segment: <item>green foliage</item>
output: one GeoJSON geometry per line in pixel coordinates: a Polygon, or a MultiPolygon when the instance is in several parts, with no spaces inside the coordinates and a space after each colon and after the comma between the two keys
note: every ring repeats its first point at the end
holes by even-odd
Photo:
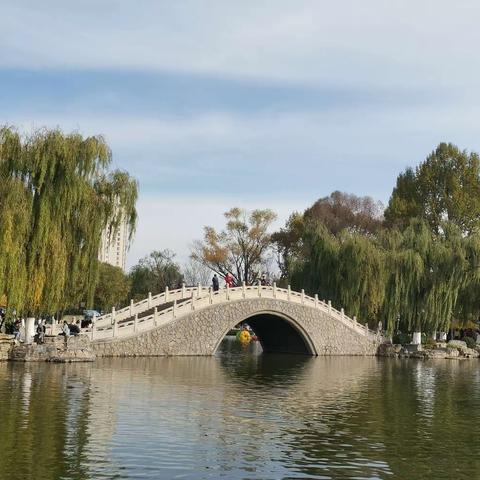
{"type": "Polygon", "coordinates": [[[400,332],[395,334],[394,334],[392,338],[392,343],[395,344],[406,345],[411,343],[412,337],[410,334],[400,332]]]}
{"type": "Polygon", "coordinates": [[[107,227],[113,234],[124,216],[132,233],[135,227],[136,213],[137,183],[124,172],[108,172],[112,154],[102,137],[83,137],[76,133],[66,135],[58,130],[39,130],[23,138],[13,128],[0,128],[0,215],[2,222],[0,233],[0,294],[7,297],[9,308],[29,314],[50,313],[86,300],[87,304],[92,304],[97,276],[98,262],[97,257],[102,231],[107,227]]]}
{"type": "Polygon", "coordinates": [[[160,251],[153,251],[147,256],[140,260],[138,264],[133,267],[130,272],[129,277],[131,284],[131,297],[136,300],[147,296],[149,292],[154,295],[163,292],[167,286],[170,288],[176,288],[181,284],[183,280],[179,265],[174,260],[175,254],[167,249],[160,251]]]}
{"type": "Polygon", "coordinates": [[[437,344],[437,342],[432,338],[427,337],[422,335],[422,344],[424,348],[428,349],[432,349],[436,348],[437,344]]]}
{"type": "Polygon", "coordinates": [[[436,234],[422,220],[413,220],[405,230],[384,230],[373,237],[345,231],[336,237],[322,225],[306,224],[300,240],[303,247],[303,253],[290,273],[292,285],[295,289],[305,288],[311,295],[318,293],[321,298],[330,299],[338,307],[344,307],[349,315],[355,315],[363,322],[367,321],[374,328],[380,320],[388,332],[392,334],[398,327],[403,331],[447,331],[454,319],[466,322],[480,314],[478,298],[473,292],[479,292],[480,255],[480,240],[475,233],[466,238],[457,226],[451,223],[442,224],[441,232],[436,234]]]}
{"type": "Polygon", "coordinates": [[[376,316],[383,303],[384,293],[384,255],[381,249],[377,248],[373,240],[363,236],[344,231],[342,235],[338,237],[331,234],[324,226],[320,225],[315,228],[311,226],[306,229],[303,242],[308,255],[300,262],[292,273],[292,286],[297,289],[304,288],[311,294],[318,293],[321,298],[331,299],[335,305],[344,307],[350,314],[371,322],[374,326],[376,316]]]}
{"type": "Polygon", "coordinates": [[[302,215],[296,214],[290,218],[285,227],[273,235],[279,254],[282,277],[297,289],[304,288],[311,294],[318,293],[321,298],[331,299],[334,304],[375,327],[379,320],[390,334],[398,328],[404,331],[446,331],[454,321],[461,325],[477,321],[480,315],[480,160],[477,154],[459,150],[455,145],[442,143],[427,159],[414,170],[410,168],[400,174],[386,210],[383,229],[378,204],[367,197],[363,198],[337,192],[318,201],[302,215]]]}
{"type": "Polygon", "coordinates": [[[462,339],[464,341],[465,341],[467,347],[473,349],[475,349],[477,346],[475,339],[471,337],[467,336],[462,339]]]}
{"type": "Polygon", "coordinates": [[[407,227],[412,218],[423,218],[434,232],[438,233],[443,223],[447,221],[453,223],[459,227],[463,233],[469,234],[479,226],[480,216],[480,159],[478,154],[462,151],[453,144],[442,143],[414,171],[409,168],[397,178],[397,183],[394,189],[385,213],[386,224],[391,227],[396,226],[402,229],[407,227]]]}
{"type": "Polygon", "coordinates": [[[99,263],[99,275],[94,297],[94,305],[98,310],[109,311],[114,307],[118,308],[118,307],[127,302],[130,291],[130,281],[121,268],[105,263],[99,263]]]}

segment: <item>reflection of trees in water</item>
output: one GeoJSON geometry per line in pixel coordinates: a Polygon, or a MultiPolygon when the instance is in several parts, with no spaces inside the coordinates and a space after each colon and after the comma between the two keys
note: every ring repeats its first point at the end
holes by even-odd
{"type": "Polygon", "coordinates": [[[433,478],[476,478],[479,466],[478,453],[480,443],[476,437],[475,426],[469,420],[469,416],[477,420],[477,412],[471,410],[473,398],[478,410],[479,396],[478,363],[474,362],[425,362],[385,359],[380,361],[373,375],[364,378],[365,383],[356,391],[354,396],[347,392],[338,398],[338,404],[333,408],[326,406],[313,408],[311,418],[302,429],[292,431],[292,445],[305,451],[298,463],[299,470],[309,475],[330,475],[334,478],[386,478],[392,474],[396,478],[428,479],[433,478]],[[323,429],[319,427],[318,417],[323,417],[323,429]]]}
{"type": "Polygon", "coordinates": [[[73,478],[78,479],[88,478],[88,469],[84,460],[84,452],[88,439],[86,434],[88,419],[88,385],[81,380],[71,376],[72,366],[36,364],[1,364],[0,369],[0,424],[2,443],[2,452],[0,456],[0,472],[8,472],[9,480],[73,478]]]}
{"type": "Polygon", "coordinates": [[[457,362],[453,361],[419,362],[407,360],[344,357],[311,358],[298,356],[242,355],[232,352],[213,358],[188,357],[180,358],[103,359],[91,365],[0,364],[0,479],[6,471],[9,479],[92,479],[102,476],[128,478],[130,474],[120,456],[118,445],[155,454],[154,465],[160,469],[178,458],[187,472],[208,465],[225,472],[242,472],[257,478],[320,475],[335,478],[387,478],[391,473],[393,478],[476,478],[479,465],[478,454],[480,443],[476,436],[480,398],[479,366],[476,361],[457,362]],[[148,441],[128,431],[117,432],[118,425],[140,425],[148,431],[148,441]],[[178,456],[179,444],[183,455],[178,456]]]}

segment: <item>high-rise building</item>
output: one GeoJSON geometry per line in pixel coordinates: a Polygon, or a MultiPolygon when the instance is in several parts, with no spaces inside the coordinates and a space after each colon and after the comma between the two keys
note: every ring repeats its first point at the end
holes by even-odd
{"type": "Polygon", "coordinates": [[[109,238],[108,230],[103,231],[98,257],[100,261],[119,267],[125,270],[126,260],[126,256],[128,245],[128,238],[129,234],[126,222],[122,222],[116,233],[109,238]]]}

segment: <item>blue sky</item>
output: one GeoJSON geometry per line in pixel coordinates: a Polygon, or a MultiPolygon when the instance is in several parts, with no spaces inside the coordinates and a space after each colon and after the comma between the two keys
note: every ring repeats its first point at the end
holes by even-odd
{"type": "Polygon", "coordinates": [[[129,255],[129,265],[153,249],[170,248],[186,259],[190,242],[201,235],[203,224],[222,225],[222,212],[233,206],[274,208],[281,224],[292,210],[303,209],[319,197],[338,189],[387,201],[397,174],[408,165],[416,165],[441,141],[451,141],[464,148],[480,151],[479,121],[480,45],[480,5],[472,1],[336,1],[194,1],[170,2],[143,0],[134,3],[115,0],[64,2],[57,0],[3,2],[0,20],[0,123],[15,124],[25,131],[42,126],[58,126],[66,131],[77,130],[84,134],[103,134],[112,147],[115,165],[129,171],[140,181],[139,222],[136,238],[129,255]]]}

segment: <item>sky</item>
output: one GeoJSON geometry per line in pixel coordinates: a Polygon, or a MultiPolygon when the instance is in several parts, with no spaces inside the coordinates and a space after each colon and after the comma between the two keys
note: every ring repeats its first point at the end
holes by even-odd
{"type": "Polygon", "coordinates": [[[187,258],[192,241],[201,238],[203,225],[223,226],[222,213],[232,207],[271,208],[279,214],[276,226],[281,226],[292,211],[300,211],[337,189],[387,202],[399,172],[422,161],[443,140],[469,150],[480,151],[480,53],[480,2],[467,0],[363,0],[274,0],[203,0],[161,1],[83,0],[79,2],[0,0],[0,124],[14,125],[26,132],[39,127],[59,127],[65,131],[104,135],[113,152],[113,167],[124,169],[139,180],[138,228],[126,262],[130,266],[154,249],[170,248],[182,262],[187,258]]]}

